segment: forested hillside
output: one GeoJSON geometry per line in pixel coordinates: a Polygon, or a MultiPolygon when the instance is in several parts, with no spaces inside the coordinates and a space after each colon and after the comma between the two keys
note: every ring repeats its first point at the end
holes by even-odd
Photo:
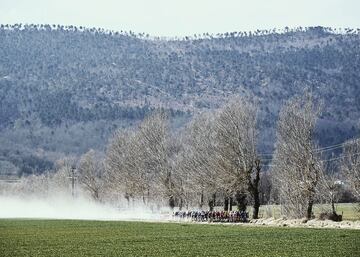
{"type": "Polygon", "coordinates": [[[321,146],[336,144],[359,134],[360,106],[360,30],[350,30],[338,31],[322,27],[286,29],[280,33],[276,31],[260,31],[249,33],[228,33],[215,35],[203,34],[176,40],[153,38],[146,35],[129,32],[116,32],[70,26],[50,25],[0,25],[0,172],[24,174],[41,172],[52,167],[57,159],[66,155],[81,154],[91,148],[103,150],[108,139],[116,128],[134,125],[151,111],[160,108],[168,110],[172,117],[174,128],[183,124],[193,115],[203,110],[220,107],[229,97],[238,94],[248,97],[260,105],[261,152],[273,151],[274,133],[279,109],[288,98],[302,92],[306,88],[312,91],[316,98],[323,102],[323,110],[318,128],[317,138],[321,146]]]}

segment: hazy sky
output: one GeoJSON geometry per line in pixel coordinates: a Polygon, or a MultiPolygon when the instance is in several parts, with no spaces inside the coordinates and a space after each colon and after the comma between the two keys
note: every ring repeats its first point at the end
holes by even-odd
{"type": "Polygon", "coordinates": [[[343,27],[360,28],[360,0],[126,0],[64,0],[60,1],[48,0],[0,0],[0,23],[42,23],[72,25],[81,25],[89,27],[100,27],[115,30],[129,30],[148,33],[154,36],[181,36],[207,32],[211,33],[263,29],[319,25],[339,28],[343,27]]]}

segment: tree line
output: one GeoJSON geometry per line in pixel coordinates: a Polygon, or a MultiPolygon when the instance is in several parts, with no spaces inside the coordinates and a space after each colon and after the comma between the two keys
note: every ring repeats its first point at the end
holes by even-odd
{"type": "Polygon", "coordinates": [[[274,203],[281,204],[282,214],[288,217],[309,219],[313,217],[313,207],[315,203],[330,203],[332,207],[331,212],[336,215],[335,204],[339,199],[341,190],[347,189],[355,199],[360,200],[360,139],[351,140],[335,147],[342,148],[342,154],[331,159],[326,158],[314,139],[316,123],[322,109],[321,103],[316,103],[312,94],[306,91],[303,95],[292,98],[282,107],[277,124],[275,149],[274,153],[263,153],[258,151],[258,105],[247,98],[238,96],[231,99],[220,109],[202,113],[196,116],[185,126],[178,130],[171,129],[166,111],[157,111],[148,116],[134,129],[119,129],[110,140],[103,154],[91,150],[78,159],[67,159],[59,162],[57,172],[51,175],[40,175],[39,178],[54,177],[62,177],[62,183],[68,184],[64,178],[72,169],[76,168],[76,176],[81,187],[90,194],[94,200],[107,201],[115,195],[129,204],[134,201],[139,201],[150,207],[165,205],[172,209],[177,208],[181,209],[196,208],[213,210],[216,206],[223,205],[224,210],[230,210],[234,204],[241,211],[245,211],[248,205],[253,207],[252,218],[258,219],[260,204],[274,203]],[[329,169],[328,163],[334,165],[329,169]]]}

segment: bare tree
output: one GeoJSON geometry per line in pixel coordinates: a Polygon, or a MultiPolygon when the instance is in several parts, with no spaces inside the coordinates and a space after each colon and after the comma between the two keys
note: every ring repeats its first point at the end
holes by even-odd
{"type": "Polygon", "coordinates": [[[56,171],[52,176],[52,177],[50,181],[52,190],[56,192],[69,193],[70,193],[74,195],[75,191],[75,180],[71,180],[76,178],[72,178],[72,172],[75,167],[76,167],[77,157],[73,156],[68,156],[60,159],[55,162],[55,171],[56,171]]]}
{"type": "Polygon", "coordinates": [[[49,196],[50,191],[49,178],[48,174],[44,172],[44,174],[35,175],[31,175],[26,177],[22,177],[18,184],[17,184],[12,188],[16,190],[15,191],[14,193],[18,194],[24,197],[34,196],[39,197],[45,197],[49,196]]]}
{"type": "Polygon", "coordinates": [[[106,169],[106,184],[117,194],[123,194],[129,205],[130,203],[130,198],[135,199],[135,197],[142,197],[144,202],[146,201],[145,196],[149,189],[150,185],[144,170],[140,150],[139,152],[138,136],[137,134],[128,130],[118,130],[110,141],[106,154],[106,159],[105,163],[106,169]]]}
{"type": "Polygon", "coordinates": [[[171,153],[168,158],[172,173],[172,177],[173,187],[172,189],[176,203],[181,211],[184,206],[188,208],[191,201],[192,196],[190,188],[188,186],[189,175],[183,167],[185,162],[184,157],[184,142],[182,133],[177,133],[176,136],[172,136],[169,151],[171,153]]]}
{"type": "Polygon", "coordinates": [[[165,196],[166,199],[170,208],[174,208],[175,204],[174,191],[174,181],[170,161],[170,156],[173,154],[170,145],[170,138],[167,117],[166,113],[162,111],[159,111],[147,117],[139,126],[139,144],[140,148],[138,150],[141,154],[147,176],[153,182],[152,186],[152,190],[156,190],[161,195],[165,196]]]}
{"type": "Polygon", "coordinates": [[[141,123],[136,131],[118,131],[111,141],[107,151],[106,165],[107,167],[107,176],[110,183],[117,191],[124,191],[126,199],[139,197],[143,199],[144,204],[149,204],[150,200],[154,201],[159,200],[165,197],[169,206],[173,208],[175,204],[175,188],[174,183],[172,158],[176,151],[174,147],[172,147],[170,137],[168,126],[167,115],[162,110],[149,116],[141,123]]]}
{"type": "Polygon", "coordinates": [[[224,185],[224,189],[231,190],[235,193],[239,208],[246,209],[246,202],[245,191],[249,192],[253,199],[254,205],[253,218],[257,219],[259,214],[260,200],[259,187],[261,166],[260,159],[257,154],[257,132],[256,128],[257,120],[257,111],[254,105],[250,103],[245,99],[241,97],[235,97],[218,112],[215,122],[216,140],[216,153],[214,165],[214,169],[219,170],[219,174],[220,184],[224,185]]]}
{"type": "Polygon", "coordinates": [[[210,210],[212,210],[214,206],[214,198],[216,198],[216,193],[218,189],[217,181],[218,175],[216,171],[212,166],[212,164],[216,155],[216,151],[214,143],[215,132],[214,127],[214,119],[212,113],[202,113],[202,114],[194,118],[190,123],[184,133],[184,147],[181,153],[183,162],[182,161],[181,169],[184,176],[184,183],[189,190],[198,196],[198,204],[200,208],[202,208],[206,199],[210,199],[208,200],[210,210]]]}
{"type": "Polygon", "coordinates": [[[86,190],[90,192],[91,195],[94,200],[100,200],[100,194],[103,189],[103,185],[104,165],[103,161],[101,157],[97,155],[95,151],[91,149],[86,153],[82,156],[79,162],[77,172],[78,170],[78,179],[80,184],[84,186],[86,190]]]}
{"type": "Polygon", "coordinates": [[[273,171],[274,183],[278,190],[281,203],[286,215],[292,217],[305,217],[309,220],[312,216],[312,209],[315,199],[317,186],[322,173],[322,164],[319,157],[315,151],[315,147],[313,141],[313,136],[317,118],[319,113],[319,106],[314,105],[312,96],[309,92],[302,97],[296,97],[290,100],[281,111],[278,123],[276,148],[273,161],[274,167],[273,171]]]}
{"type": "Polygon", "coordinates": [[[326,217],[335,221],[339,221],[343,218],[337,214],[335,205],[339,200],[341,196],[342,188],[342,183],[340,180],[338,169],[338,162],[332,161],[327,163],[326,167],[324,167],[324,175],[323,173],[319,182],[319,200],[326,203],[329,203],[331,207],[331,211],[327,210],[326,204],[325,207],[325,212],[321,214],[326,215],[326,217]]]}
{"type": "Polygon", "coordinates": [[[356,139],[347,142],[343,148],[343,152],[341,164],[341,171],[345,179],[347,184],[349,185],[354,196],[360,201],[360,139],[356,139]]]}

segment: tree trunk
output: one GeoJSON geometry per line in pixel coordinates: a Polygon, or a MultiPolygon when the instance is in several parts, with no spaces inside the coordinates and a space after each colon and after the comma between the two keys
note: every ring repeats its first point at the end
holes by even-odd
{"type": "MultiPolygon", "coordinates": [[[[258,219],[260,204],[260,194],[259,190],[260,174],[261,168],[260,164],[260,160],[256,160],[255,165],[255,172],[256,172],[254,180],[251,179],[251,175],[249,177],[249,190],[252,196],[254,201],[253,210],[253,219],[258,219]]],[[[251,173],[251,172],[249,173],[250,175],[251,173]]]]}
{"type": "Polygon", "coordinates": [[[144,193],[142,197],[143,203],[145,205],[146,205],[146,201],[144,193]]]}
{"type": "Polygon", "coordinates": [[[243,192],[237,192],[235,196],[237,203],[237,207],[239,211],[246,211],[247,203],[246,198],[246,194],[243,192]]]}
{"type": "Polygon", "coordinates": [[[335,202],[333,198],[331,200],[332,213],[335,215],[337,215],[335,207],[335,202]]]}
{"type": "Polygon", "coordinates": [[[199,206],[201,210],[204,204],[204,195],[202,190],[200,197],[200,201],[199,206]]]}
{"type": "Polygon", "coordinates": [[[173,195],[169,196],[169,206],[171,209],[172,211],[174,209],[175,205],[175,200],[173,196],[171,196],[173,195]]]}
{"type": "Polygon", "coordinates": [[[209,211],[213,211],[214,209],[214,205],[212,200],[209,200],[208,203],[209,211]]]}
{"type": "Polygon", "coordinates": [[[232,211],[233,205],[233,198],[231,195],[229,198],[229,211],[232,211]]]}
{"type": "Polygon", "coordinates": [[[150,200],[150,191],[148,187],[147,192],[147,203],[149,206],[150,200]]]}
{"type": "Polygon", "coordinates": [[[260,202],[259,193],[257,189],[253,196],[254,197],[253,214],[253,219],[257,219],[259,218],[259,214],[260,202]]]}
{"type": "Polygon", "coordinates": [[[216,196],[215,192],[212,196],[212,199],[209,200],[209,210],[212,211],[213,211],[215,206],[216,200],[216,196]]]}
{"type": "Polygon", "coordinates": [[[93,192],[93,196],[94,200],[99,201],[99,191],[96,189],[94,189],[93,192]]]}
{"type": "Polygon", "coordinates": [[[182,210],[183,206],[183,200],[181,196],[179,206],[179,210],[182,210]]]}
{"type": "Polygon", "coordinates": [[[312,217],[312,209],[314,201],[311,199],[309,199],[307,210],[306,217],[309,221],[312,217]]]}
{"type": "Polygon", "coordinates": [[[171,171],[169,171],[167,172],[167,176],[165,182],[165,183],[169,197],[168,200],[169,207],[173,210],[175,206],[175,199],[172,193],[173,185],[172,180],[172,176],[171,171]]]}
{"type": "Polygon", "coordinates": [[[124,193],[126,194],[124,196],[127,201],[128,209],[130,206],[130,197],[128,193],[124,193]]]}
{"type": "Polygon", "coordinates": [[[212,196],[212,198],[213,200],[212,199],[214,207],[216,206],[216,194],[215,192],[212,196]]]}
{"type": "Polygon", "coordinates": [[[229,209],[229,199],[230,198],[226,197],[224,199],[224,211],[228,211],[229,209]]]}

